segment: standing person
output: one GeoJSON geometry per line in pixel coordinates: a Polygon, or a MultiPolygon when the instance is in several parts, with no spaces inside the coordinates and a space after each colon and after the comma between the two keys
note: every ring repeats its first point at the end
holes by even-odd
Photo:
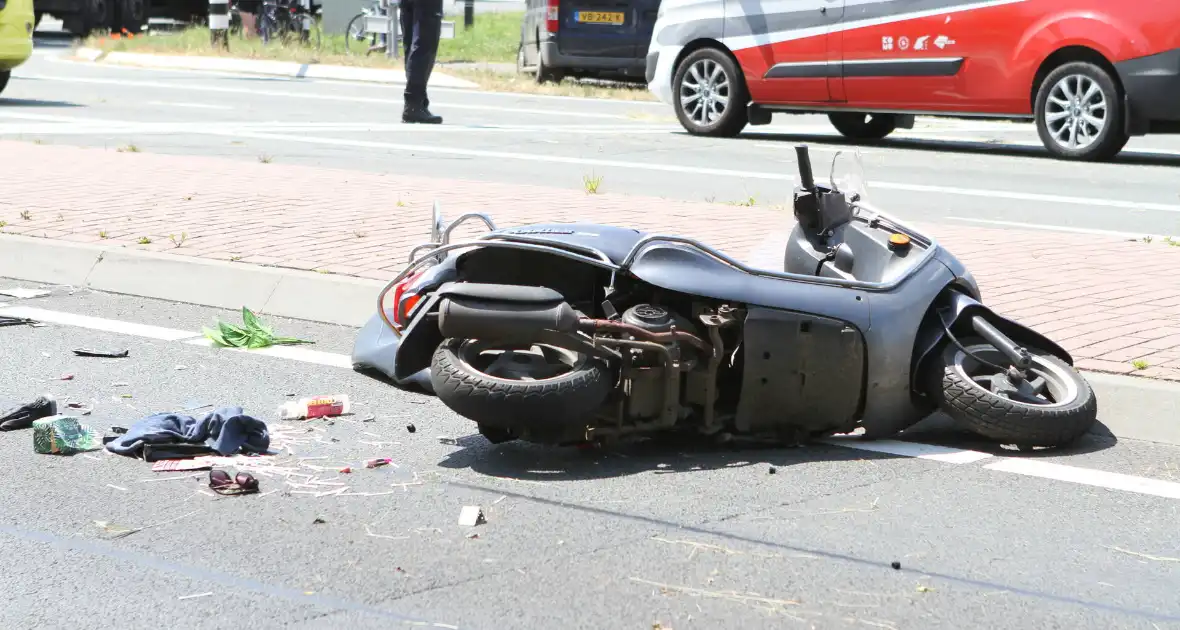
{"type": "Polygon", "coordinates": [[[403,39],[406,81],[404,96],[405,103],[402,118],[403,123],[441,124],[442,118],[430,112],[427,94],[427,84],[435,62],[440,39],[443,14],[442,0],[400,0],[400,22],[403,39]]]}

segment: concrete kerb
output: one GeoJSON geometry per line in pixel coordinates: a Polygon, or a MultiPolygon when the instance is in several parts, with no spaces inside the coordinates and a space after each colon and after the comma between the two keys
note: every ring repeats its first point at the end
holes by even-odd
{"type": "Polygon", "coordinates": [[[89,288],[94,290],[230,309],[246,306],[260,313],[355,327],[363,325],[376,311],[376,297],[384,283],[374,280],[237,263],[207,260],[184,256],[137,251],[118,246],[106,247],[0,234],[0,276],[29,281],[89,288]]]}
{"type": "MultiPolygon", "coordinates": [[[[119,246],[106,247],[11,235],[0,235],[0,277],[33,282],[91,288],[95,290],[234,310],[246,306],[261,313],[353,327],[362,326],[376,310],[376,297],[384,282],[247,264],[205,260],[185,256],[137,251],[119,246]]],[[[1180,384],[1137,377],[1086,371],[1085,376],[1095,390],[1100,402],[1100,422],[1117,438],[1180,445],[1180,384]]]]}
{"type": "MultiPolygon", "coordinates": [[[[105,52],[97,49],[82,47],[74,50],[74,59],[81,61],[145,68],[239,73],[282,77],[396,84],[405,84],[404,70],[399,69],[367,68],[346,66],[221,57],[164,55],[121,52],[105,52]]],[[[480,87],[475,83],[435,71],[431,76],[431,86],[459,89],[475,89],[480,87]]]]}

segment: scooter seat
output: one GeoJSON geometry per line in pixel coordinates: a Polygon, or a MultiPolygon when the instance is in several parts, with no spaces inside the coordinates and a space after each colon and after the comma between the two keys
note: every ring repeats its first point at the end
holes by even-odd
{"type": "Polygon", "coordinates": [[[517,235],[531,239],[551,242],[555,246],[570,245],[594,249],[603,253],[614,264],[620,264],[639,240],[647,234],[638,230],[607,225],[572,223],[550,223],[548,224],[535,224],[499,230],[496,234],[517,235]]]}

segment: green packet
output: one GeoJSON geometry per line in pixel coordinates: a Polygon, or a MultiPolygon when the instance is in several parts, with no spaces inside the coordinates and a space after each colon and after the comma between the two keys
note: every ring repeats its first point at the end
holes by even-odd
{"type": "Polygon", "coordinates": [[[34,421],[32,425],[34,448],[37,453],[70,455],[90,451],[102,449],[101,438],[87,425],[81,423],[79,418],[65,415],[57,415],[34,421]]]}

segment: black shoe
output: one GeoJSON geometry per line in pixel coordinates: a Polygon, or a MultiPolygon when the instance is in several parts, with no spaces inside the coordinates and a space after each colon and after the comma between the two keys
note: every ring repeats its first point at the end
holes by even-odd
{"type": "Polygon", "coordinates": [[[441,116],[433,115],[426,107],[420,108],[408,108],[403,111],[402,120],[403,123],[432,124],[441,124],[443,120],[441,116]]]}
{"type": "Polygon", "coordinates": [[[33,401],[10,410],[0,416],[0,431],[16,430],[29,428],[35,420],[57,415],[57,403],[52,396],[45,395],[39,397],[33,401]]]}

